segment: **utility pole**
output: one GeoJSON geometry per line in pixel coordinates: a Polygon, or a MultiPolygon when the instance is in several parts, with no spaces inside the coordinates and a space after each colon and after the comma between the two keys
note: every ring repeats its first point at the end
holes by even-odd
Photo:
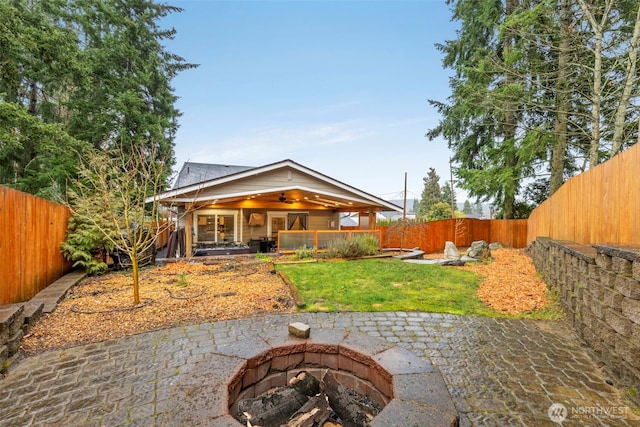
{"type": "Polygon", "coordinates": [[[452,163],[452,159],[451,156],[449,160],[450,168],[450,184],[451,202],[450,200],[451,208],[451,218],[455,218],[455,214],[454,201],[455,197],[454,196],[454,187],[453,178],[452,163]]]}
{"type": "Polygon", "coordinates": [[[406,212],[407,192],[407,172],[405,172],[404,187],[404,193],[403,212],[403,221],[406,221],[406,212]]]}

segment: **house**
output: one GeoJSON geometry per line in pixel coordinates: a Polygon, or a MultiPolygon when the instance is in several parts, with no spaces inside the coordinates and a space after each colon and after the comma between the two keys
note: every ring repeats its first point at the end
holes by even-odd
{"type": "Polygon", "coordinates": [[[212,251],[248,247],[254,251],[272,250],[276,247],[293,247],[312,246],[309,232],[314,231],[340,231],[340,215],[349,212],[358,212],[360,229],[374,229],[376,214],[382,211],[403,211],[400,207],[288,159],[258,167],[207,164],[187,162],[183,166],[172,189],[159,194],[154,197],[160,204],[171,209],[177,217],[178,229],[188,230],[184,235],[186,256],[208,254],[212,251]],[[278,238],[287,232],[286,242],[278,238]]]}

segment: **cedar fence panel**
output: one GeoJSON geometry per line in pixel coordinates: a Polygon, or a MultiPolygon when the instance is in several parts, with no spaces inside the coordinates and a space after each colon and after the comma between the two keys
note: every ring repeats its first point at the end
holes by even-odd
{"type": "Polygon", "coordinates": [[[500,242],[509,247],[520,248],[526,247],[527,231],[527,220],[482,220],[470,218],[448,219],[423,223],[400,223],[390,226],[379,227],[382,231],[383,247],[390,248],[412,248],[417,247],[428,253],[438,252],[444,249],[446,241],[452,241],[457,247],[469,247],[473,241],[483,240],[489,243],[494,242],[500,242]]]}
{"type": "Polygon", "coordinates": [[[0,185],[0,279],[0,305],[27,301],[71,269],[71,263],[64,258],[60,251],[60,245],[65,239],[65,234],[70,213],[67,207],[18,191],[0,185]]]}
{"type": "Polygon", "coordinates": [[[639,245],[640,231],[640,144],[636,144],[613,158],[565,182],[555,194],[535,209],[530,216],[528,221],[527,244],[532,243],[539,235],[557,240],[568,240],[583,244],[639,245]]]}
{"type": "Polygon", "coordinates": [[[525,248],[528,244],[527,240],[528,220],[526,219],[521,219],[517,220],[488,220],[490,228],[488,242],[500,242],[508,247],[517,248],[525,248]]]}

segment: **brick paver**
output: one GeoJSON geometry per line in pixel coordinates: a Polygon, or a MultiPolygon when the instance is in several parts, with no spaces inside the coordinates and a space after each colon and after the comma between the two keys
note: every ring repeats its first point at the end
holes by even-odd
{"type": "Polygon", "coordinates": [[[547,414],[552,404],[563,404],[567,416],[562,426],[638,426],[638,419],[625,404],[616,388],[607,384],[604,376],[563,321],[527,321],[422,313],[390,313],[306,313],[260,317],[188,326],[141,334],[113,340],[49,352],[26,359],[10,369],[7,377],[0,381],[0,426],[164,426],[162,411],[171,406],[170,397],[177,383],[189,377],[191,371],[221,346],[287,326],[290,322],[299,321],[309,324],[311,328],[348,329],[386,339],[430,360],[441,372],[461,418],[460,426],[558,426],[547,414]]]}

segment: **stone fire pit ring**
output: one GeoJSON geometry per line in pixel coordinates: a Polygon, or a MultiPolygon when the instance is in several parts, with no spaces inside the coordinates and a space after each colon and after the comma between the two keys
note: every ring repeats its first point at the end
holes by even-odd
{"type": "Polygon", "coordinates": [[[271,388],[285,385],[291,377],[303,370],[313,372],[324,369],[332,369],[342,384],[370,397],[384,407],[371,423],[371,427],[418,426],[458,427],[458,415],[440,372],[426,360],[393,343],[364,334],[340,329],[315,329],[307,339],[293,337],[285,328],[218,347],[187,372],[180,372],[169,396],[157,410],[162,413],[162,426],[182,425],[228,427],[243,426],[233,416],[238,399],[257,396],[271,388]]]}

